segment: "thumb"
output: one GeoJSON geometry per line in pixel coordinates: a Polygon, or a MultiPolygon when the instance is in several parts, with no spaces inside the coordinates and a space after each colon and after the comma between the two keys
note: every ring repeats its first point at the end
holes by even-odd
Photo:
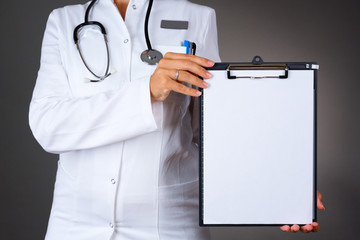
{"type": "Polygon", "coordinates": [[[317,208],[323,210],[325,210],[325,208],[322,202],[322,195],[318,190],[317,192],[317,208]]]}

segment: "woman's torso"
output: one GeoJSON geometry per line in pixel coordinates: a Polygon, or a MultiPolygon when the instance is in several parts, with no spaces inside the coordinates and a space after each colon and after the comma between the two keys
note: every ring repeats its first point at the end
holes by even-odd
{"type": "MultiPolygon", "coordinates": [[[[94,148],[67,152],[60,154],[59,166],[56,181],[53,206],[48,228],[47,239],[112,239],[208,239],[208,231],[198,228],[198,157],[197,147],[193,140],[194,119],[189,108],[191,101],[190,97],[172,92],[164,103],[153,103],[153,114],[161,128],[156,131],[119,142],[94,148]]],[[[100,83],[90,83],[85,80],[90,77],[79,56],[72,38],[74,27],[82,22],[88,4],[71,6],[56,10],[53,14],[58,19],[59,33],[59,45],[62,62],[66,71],[72,97],[85,98],[101,92],[114,91],[122,87],[123,81],[137,82],[150,77],[156,67],[144,64],[140,59],[141,52],[147,48],[143,29],[147,4],[146,0],[130,0],[124,23],[115,5],[111,0],[99,0],[90,14],[90,20],[101,22],[106,27],[110,53],[112,75],[100,83]]],[[[149,22],[149,33],[153,48],[165,51],[183,52],[182,42],[187,39],[198,44],[198,55],[206,57],[204,41],[211,9],[190,3],[184,0],[159,0],[154,2],[149,22]],[[180,20],[190,22],[187,30],[161,29],[161,20],[180,20]]],[[[105,54],[101,49],[93,48],[95,55],[105,54]]],[[[95,60],[92,65],[103,64],[95,60]]],[[[118,126],[120,131],[127,126],[118,126]]]]}

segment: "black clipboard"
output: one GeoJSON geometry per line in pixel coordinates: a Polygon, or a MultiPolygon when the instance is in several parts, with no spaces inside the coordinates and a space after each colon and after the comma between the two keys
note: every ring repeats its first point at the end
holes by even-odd
{"type": "MultiPolygon", "coordinates": [[[[252,62],[230,63],[216,63],[213,67],[208,69],[214,76],[212,79],[208,80],[210,87],[207,89],[201,89],[202,93],[199,103],[199,149],[200,171],[199,176],[200,186],[200,214],[200,226],[278,226],[292,224],[298,224],[302,225],[317,221],[317,212],[316,207],[317,199],[317,130],[317,72],[319,65],[315,62],[264,62],[259,56],[255,56],[252,62]],[[220,158],[212,157],[222,151],[221,147],[215,151],[211,150],[222,144],[226,147],[226,140],[218,128],[224,127],[226,133],[226,123],[222,123],[217,113],[223,111],[221,102],[217,109],[211,104],[221,100],[224,96],[227,98],[222,100],[228,107],[226,108],[236,111],[242,111],[242,108],[238,106],[236,94],[221,96],[221,93],[214,93],[210,94],[210,88],[214,89],[220,86],[216,81],[223,81],[224,84],[231,82],[241,81],[250,85],[243,85],[251,90],[253,84],[266,94],[266,86],[261,89],[261,83],[271,84],[275,85],[285,91],[287,90],[296,92],[296,86],[288,89],[286,84],[296,80],[301,86],[302,82],[299,78],[302,74],[305,76],[307,84],[304,90],[311,100],[307,101],[307,105],[304,108],[308,115],[307,124],[312,124],[311,133],[307,132],[307,138],[312,141],[311,146],[307,142],[307,162],[312,163],[309,169],[304,169],[311,180],[308,179],[307,183],[311,189],[304,190],[304,195],[308,196],[304,202],[297,198],[298,205],[303,202],[308,206],[306,209],[307,213],[306,217],[300,216],[301,222],[293,221],[297,217],[292,218],[291,209],[293,209],[290,204],[288,216],[284,216],[283,222],[280,217],[274,217],[275,221],[271,222],[271,216],[277,214],[277,212],[269,213],[264,214],[252,205],[252,201],[247,194],[251,194],[251,190],[242,194],[234,194],[234,198],[239,198],[238,201],[232,200],[228,200],[232,193],[236,193],[242,183],[235,181],[241,178],[226,175],[228,169],[233,170],[231,164],[232,163],[238,164],[238,162],[232,161],[227,162],[220,158]],[[220,132],[221,137],[215,135],[210,137],[209,132],[211,133],[210,129],[214,129],[215,134],[220,132]],[[222,185],[217,183],[224,177],[229,180],[222,185]],[[234,219],[226,217],[229,215],[234,215],[234,219]],[[224,168],[220,164],[230,164],[224,168]],[[246,212],[246,216],[237,218],[246,212]],[[249,203],[243,206],[242,201],[249,203]],[[231,189],[227,189],[228,185],[232,185],[231,189]],[[206,153],[212,151],[212,156],[206,153]],[[241,77],[237,73],[244,73],[241,77]],[[233,203],[228,206],[229,202],[233,203]],[[210,101],[211,97],[214,101],[210,101]],[[212,111],[213,115],[209,115],[212,111]],[[264,220],[260,220],[263,216],[264,220]],[[231,180],[234,179],[235,183],[231,180]]],[[[281,208],[281,196],[279,196],[279,203],[272,199],[271,192],[267,193],[268,199],[264,199],[263,205],[270,197],[277,208],[281,208]]],[[[229,135],[236,133],[235,128],[228,128],[229,135]]],[[[254,101],[248,100],[248,105],[260,100],[249,97],[254,101]]],[[[256,166],[252,165],[250,171],[257,173],[256,166]]],[[[284,99],[295,99],[292,95],[288,95],[288,98],[284,95],[284,99]]],[[[260,111],[252,111],[251,107],[244,109],[253,112],[256,114],[260,111]]],[[[228,91],[234,93],[238,91],[228,87],[228,91]]],[[[241,146],[239,149],[234,149],[235,154],[241,150],[241,146]]],[[[240,153],[239,162],[244,161],[240,153]]],[[[287,198],[291,199],[290,195],[283,195],[287,198]]],[[[251,123],[250,116],[246,123],[251,123]]],[[[289,111],[289,115],[297,113],[289,111]]],[[[259,154],[263,152],[260,147],[259,154]]],[[[271,164],[270,168],[277,165],[271,164]]],[[[251,162],[251,156],[247,161],[251,162]]],[[[221,118],[226,122],[226,118],[221,118]]],[[[256,144],[256,140],[251,143],[256,144]]],[[[241,117],[239,122],[243,121],[241,117]]],[[[297,106],[301,106],[300,102],[297,106]]],[[[299,198],[303,198],[302,194],[299,198]]],[[[271,207],[271,205],[264,207],[271,207]]]]}

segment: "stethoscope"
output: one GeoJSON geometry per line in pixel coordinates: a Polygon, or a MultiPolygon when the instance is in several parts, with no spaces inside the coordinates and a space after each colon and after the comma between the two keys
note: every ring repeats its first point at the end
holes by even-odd
{"type": "MultiPolygon", "coordinates": [[[[94,21],[88,21],[89,13],[92,7],[93,7],[97,0],[92,0],[86,11],[85,16],[85,22],[78,25],[74,30],[74,40],[82,61],[87,69],[93,76],[97,78],[97,79],[89,81],[94,82],[98,82],[102,81],[106,78],[112,74],[109,72],[110,64],[110,57],[108,44],[107,35],[105,28],[100,22],[94,21]],[[86,62],[82,53],[81,49],[79,45],[79,39],[78,34],[80,29],[86,26],[91,26],[91,25],[99,27],[104,38],[107,54],[107,65],[105,73],[103,76],[99,76],[92,71],[86,62]]],[[[146,63],[150,65],[154,65],[158,63],[163,57],[162,53],[152,48],[149,36],[148,29],[148,24],[151,11],[153,3],[153,0],[149,0],[149,2],[145,20],[145,38],[148,49],[142,52],[140,56],[141,60],[146,63]]]]}

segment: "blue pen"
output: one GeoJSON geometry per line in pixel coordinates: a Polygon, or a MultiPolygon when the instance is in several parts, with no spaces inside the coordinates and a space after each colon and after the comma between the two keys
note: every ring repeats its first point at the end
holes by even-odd
{"type": "Polygon", "coordinates": [[[184,47],[186,47],[186,54],[189,54],[190,52],[190,41],[186,40],[184,40],[184,47]]]}

